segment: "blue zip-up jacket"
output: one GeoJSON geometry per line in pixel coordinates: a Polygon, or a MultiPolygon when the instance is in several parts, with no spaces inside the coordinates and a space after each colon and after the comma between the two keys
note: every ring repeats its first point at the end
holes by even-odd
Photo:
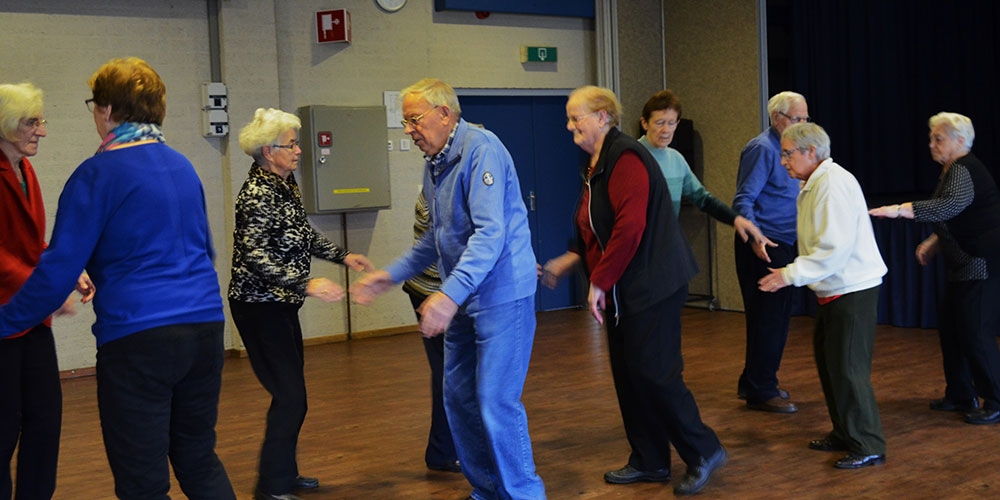
{"type": "Polygon", "coordinates": [[[442,280],[441,291],[469,313],[534,295],[537,283],[536,262],[531,246],[527,214],[513,161],[507,149],[493,133],[483,129],[472,127],[463,119],[459,121],[454,140],[443,161],[435,168],[430,162],[425,165],[423,192],[429,203],[431,227],[413,248],[386,268],[395,283],[403,282],[437,261],[442,280]]]}

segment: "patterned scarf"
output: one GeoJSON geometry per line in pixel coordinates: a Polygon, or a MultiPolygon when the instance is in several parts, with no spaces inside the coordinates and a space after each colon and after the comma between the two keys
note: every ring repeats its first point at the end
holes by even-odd
{"type": "Polygon", "coordinates": [[[162,143],[165,142],[162,132],[157,125],[149,123],[126,122],[119,125],[110,132],[104,139],[95,154],[116,149],[130,143],[142,141],[154,141],[162,143]]]}

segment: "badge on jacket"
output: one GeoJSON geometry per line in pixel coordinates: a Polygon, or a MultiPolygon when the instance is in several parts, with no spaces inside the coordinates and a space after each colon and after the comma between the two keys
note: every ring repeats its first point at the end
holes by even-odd
{"type": "Polygon", "coordinates": [[[494,178],[492,174],[489,172],[485,172],[483,175],[483,181],[486,186],[492,186],[494,182],[494,178]]]}

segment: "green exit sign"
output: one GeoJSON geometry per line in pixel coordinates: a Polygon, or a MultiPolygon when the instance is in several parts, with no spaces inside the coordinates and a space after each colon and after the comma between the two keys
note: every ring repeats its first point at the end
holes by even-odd
{"type": "Polygon", "coordinates": [[[557,62],[557,47],[543,47],[521,46],[521,62],[557,62]]]}

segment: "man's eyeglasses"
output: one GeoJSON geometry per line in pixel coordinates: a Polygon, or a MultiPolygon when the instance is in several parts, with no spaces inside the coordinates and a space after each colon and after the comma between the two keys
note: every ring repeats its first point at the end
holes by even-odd
{"type": "Polygon", "coordinates": [[[47,120],[40,118],[30,118],[22,122],[25,127],[30,130],[34,131],[43,126],[47,125],[47,120]]]}
{"type": "Polygon", "coordinates": [[[809,150],[809,148],[794,148],[796,149],[788,150],[782,150],[780,154],[782,155],[780,156],[786,160],[789,160],[792,154],[797,151],[803,152],[803,153],[809,150]]]}
{"type": "Polygon", "coordinates": [[[786,118],[790,121],[790,122],[794,124],[811,122],[811,118],[808,116],[791,116],[783,112],[778,113],[786,118]]]}
{"type": "Polygon", "coordinates": [[[288,149],[292,150],[300,146],[300,141],[296,140],[292,140],[290,143],[286,144],[283,145],[279,144],[272,145],[272,147],[282,149],[288,149]]]}
{"type": "Polygon", "coordinates": [[[419,124],[419,123],[426,115],[440,107],[439,105],[435,106],[421,114],[414,117],[408,119],[404,119],[400,122],[404,127],[409,126],[415,129],[419,124]]]}
{"type": "Polygon", "coordinates": [[[92,113],[94,111],[95,101],[93,98],[89,98],[91,99],[87,99],[84,101],[88,111],[92,113]]]}

